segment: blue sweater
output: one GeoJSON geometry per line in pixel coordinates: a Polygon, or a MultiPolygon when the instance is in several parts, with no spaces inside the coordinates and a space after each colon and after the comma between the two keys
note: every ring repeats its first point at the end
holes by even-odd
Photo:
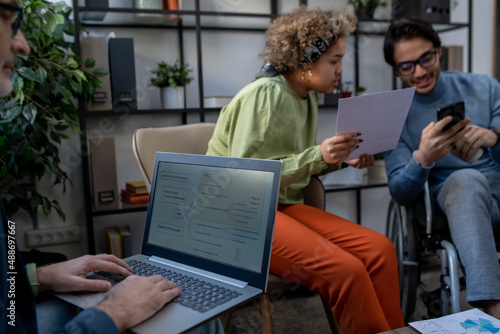
{"type": "Polygon", "coordinates": [[[401,204],[407,205],[414,201],[423,190],[425,182],[429,179],[429,184],[432,189],[442,182],[454,171],[465,168],[474,168],[484,173],[491,171],[500,171],[500,145],[484,150],[482,157],[472,165],[451,154],[436,162],[433,168],[428,169],[421,167],[411,155],[419,148],[422,130],[430,123],[437,120],[436,109],[461,100],[465,101],[465,116],[471,118],[471,123],[486,128],[493,126],[500,128],[500,86],[497,80],[489,76],[453,71],[440,72],[435,89],[428,95],[416,94],[413,101],[398,144],[397,148],[386,153],[385,158],[390,191],[393,198],[401,204]]]}

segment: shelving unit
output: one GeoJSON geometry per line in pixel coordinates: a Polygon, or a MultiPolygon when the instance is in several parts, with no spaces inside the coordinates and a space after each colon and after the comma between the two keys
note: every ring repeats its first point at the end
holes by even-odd
{"type": "MultiPolygon", "coordinates": [[[[172,109],[166,110],[160,109],[134,110],[125,112],[130,116],[145,115],[182,115],[182,123],[187,123],[188,115],[198,115],[201,122],[205,121],[205,113],[210,112],[217,112],[220,108],[204,108],[204,76],[202,56],[202,32],[253,32],[264,33],[269,22],[278,15],[278,0],[269,0],[269,13],[247,13],[227,11],[213,11],[201,10],[201,0],[192,0],[194,4],[194,10],[151,10],[131,8],[111,8],[85,7],[79,6],[79,0],[73,0],[75,28],[75,47],[77,54],[81,54],[79,38],[81,34],[80,25],[86,28],[164,29],[177,32],[178,40],[176,47],[181,64],[185,61],[184,48],[184,32],[194,32],[196,47],[197,79],[199,107],[195,108],[172,109]],[[259,26],[222,26],[210,23],[215,16],[219,17],[260,19],[268,23],[259,26]],[[179,15],[178,19],[147,23],[134,21],[134,14],[158,14],[167,17],[171,15],[179,15]],[[86,12],[104,12],[113,16],[113,20],[108,20],[100,22],[80,20],[80,15],[86,12]],[[209,24],[201,20],[208,18],[209,24]]],[[[128,204],[121,202],[118,208],[106,210],[96,210],[93,204],[92,187],[89,156],[89,150],[86,137],[87,131],[87,122],[89,118],[100,118],[123,115],[123,111],[110,110],[88,112],[84,104],[80,103],[79,107],[80,111],[79,121],[82,132],[81,143],[84,186],[86,223],[89,253],[95,253],[94,217],[142,211],[146,210],[148,204],[128,204]]],[[[392,20],[361,20],[358,28],[354,35],[354,88],[359,86],[360,80],[359,37],[364,34],[372,36],[382,36],[392,20]],[[382,28],[378,30],[365,29],[364,24],[379,23],[382,28]]],[[[468,0],[469,9],[468,13],[469,23],[440,25],[438,31],[443,32],[464,28],[468,28],[468,69],[471,70],[472,62],[471,42],[472,0],[468,0]]],[[[396,77],[393,77],[393,88],[396,88],[396,77]]],[[[299,4],[307,4],[307,0],[299,0],[299,4]]]]}
{"type": "Polygon", "coordinates": [[[119,28],[142,29],[167,29],[177,31],[179,42],[177,46],[180,62],[184,64],[184,31],[195,32],[196,45],[197,75],[199,107],[195,108],[171,109],[167,110],[159,109],[121,111],[113,110],[88,112],[83,102],[79,103],[80,116],[79,114],[80,127],[83,133],[81,140],[82,159],[84,182],[86,221],[89,253],[95,253],[94,218],[98,216],[144,211],[147,209],[147,203],[141,204],[129,204],[120,202],[117,208],[102,210],[95,210],[93,202],[91,175],[89,156],[89,149],[86,136],[87,132],[87,119],[112,116],[119,116],[125,113],[129,115],[169,115],[178,114],[182,115],[182,123],[187,123],[187,114],[198,114],[201,122],[205,121],[205,113],[221,110],[218,108],[204,108],[203,68],[202,57],[202,31],[260,32],[265,32],[268,23],[261,27],[220,26],[207,24],[202,24],[202,17],[225,17],[262,19],[269,22],[277,16],[278,5],[276,0],[269,0],[269,13],[249,13],[217,11],[201,11],[200,0],[194,0],[194,10],[176,10],[124,8],[81,7],[78,0],[73,0],[75,31],[75,49],[77,54],[81,55],[80,42],[80,24],[85,28],[119,28]],[[134,21],[134,14],[159,14],[166,18],[172,15],[179,15],[177,19],[166,19],[149,23],[134,21]],[[112,20],[98,21],[90,21],[80,20],[80,16],[87,12],[113,14],[112,20]]]}
{"type": "MultiPolygon", "coordinates": [[[[354,33],[354,89],[360,85],[360,61],[359,57],[360,53],[359,46],[359,41],[360,35],[375,36],[384,37],[389,26],[395,18],[394,16],[391,20],[363,19],[359,19],[358,27],[354,33]],[[378,26],[377,30],[372,28],[374,24],[378,26]]],[[[472,69],[472,23],[473,11],[472,0],[468,0],[468,19],[466,23],[434,24],[434,29],[439,33],[443,33],[463,29],[468,29],[467,48],[468,59],[467,68],[469,73],[472,69]]],[[[397,77],[393,74],[393,81],[392,85],[393,89],[397,89],[397,77]]]]}

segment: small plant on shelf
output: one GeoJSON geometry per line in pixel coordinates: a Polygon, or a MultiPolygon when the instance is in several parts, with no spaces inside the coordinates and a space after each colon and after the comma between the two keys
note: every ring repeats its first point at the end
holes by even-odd
{"type": "Polygon", "coordinates": [[[193,70],[189,68],[188,64],[180,64],[178,60],[174,65],[169,65],[163,61],[158,63],[156,69],[149,71],[155,76],[151,80],[151,85],[162,88],[164,87],[168,87],[185,86],[191,82],[194,78],[189,75],[193,70]]]}
{"type": "Polygon", "coordinates": [[[357,88],[356,86],[356,96],[364,95],[366,92],[366,88],[362,86],[358,86],[357,88]]]}

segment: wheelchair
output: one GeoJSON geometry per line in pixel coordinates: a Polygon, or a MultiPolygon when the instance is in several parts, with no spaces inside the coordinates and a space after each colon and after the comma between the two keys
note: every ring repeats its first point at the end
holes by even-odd
{"type": "Polygon", "coordinates": [[[423,291],[420,294],[428,311],[427,318],[437,317],[461,311],[460,290],[466,285],[460,278],[460,264],[456,249],[450,241],[451,239],[446,216],[438,210],[433,210],[428,183],[426,182],[423,195],[410,206],[401,206],[393,200],[389,203],[386,230],[386,236],[393,242],[397,253],[401,302],[401,306],[406,323],[416,320],[411,318],[414,313],[419,290],[423,291]],[[441,261],[441,269],[440,288],[433,291],[427,291],[421,282],[420,278],[422,267],[428,257],[437,255],[441,261]]]}

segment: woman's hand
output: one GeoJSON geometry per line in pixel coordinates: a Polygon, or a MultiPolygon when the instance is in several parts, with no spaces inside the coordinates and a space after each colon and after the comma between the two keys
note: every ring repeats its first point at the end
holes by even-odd
{"type": "Polygon", "coordinates": [[[358,138],[361,134],[356,132],[352,132],[332,137],[324,140],[320,145],[320,150],[324,161],[329,164],[337,164],[343,162],[353,151],[359,147],[358,144],[362,142],[362,139],[358,138]]]}
{"type": "Polygon", "coordinates": [[[350,160],[345,162],[347,164],[353,167],[361,169],[366,167],[373,166],[374,164],[374,159],[373,155],[364,154],[357,159],[350,160]]]}

